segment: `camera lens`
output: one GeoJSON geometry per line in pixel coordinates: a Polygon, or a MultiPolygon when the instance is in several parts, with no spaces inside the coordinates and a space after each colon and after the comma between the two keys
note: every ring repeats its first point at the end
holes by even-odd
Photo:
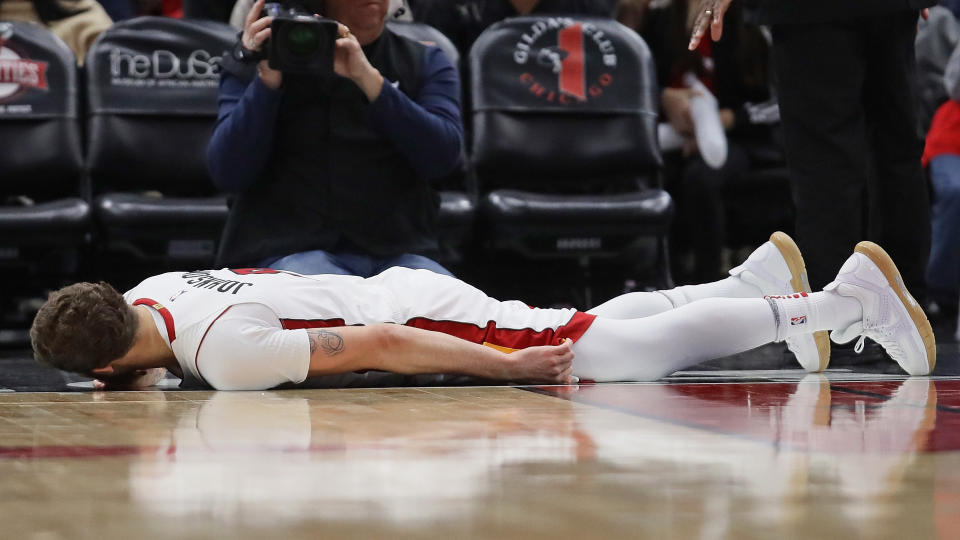
{"type": "Polygon", "coordinates": [[[306,25],[298,25],[293,26],[289,31],[286,37],[287,46],[289,51],[294,54],[300,56],[308,55],[314,53],[318,47],[318,38],[313,29],[306,25]]]}

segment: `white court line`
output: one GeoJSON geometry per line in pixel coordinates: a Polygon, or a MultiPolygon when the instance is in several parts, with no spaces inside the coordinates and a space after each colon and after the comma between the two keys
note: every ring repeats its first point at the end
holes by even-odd
{"type": "Polygon", "coordinates": [[[0,393],[14,393],[17,391],[10,389],[4,388],[0,388],[0,393]]]}

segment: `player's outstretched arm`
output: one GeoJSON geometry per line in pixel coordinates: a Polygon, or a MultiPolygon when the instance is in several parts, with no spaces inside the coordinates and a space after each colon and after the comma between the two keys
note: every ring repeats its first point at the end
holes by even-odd
{"type": "Polygon", "coordinates": [[[491,379],[546,383],[567,383],[571,380],[573,354],[568,341],[558,346],[534,347],[508,354],[445,334],[399,325],[381,324],[368,326],[342,327],[309,330],[311,356],[308,376],[312,377],[364,370],[380,370],[403,374],[430,374],[434,373],[459,374],[491,379]]]}

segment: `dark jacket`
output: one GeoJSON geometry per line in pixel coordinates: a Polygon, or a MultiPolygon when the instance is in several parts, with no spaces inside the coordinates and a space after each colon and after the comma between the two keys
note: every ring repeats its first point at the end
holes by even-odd
{"type": "Polygon", "coordinates": [[[890,12],[906,10],[918,10],[936,5],[938,0],[752,0],[758,6],[758,20],[764,24],[783,24],[828,22],[848,20],[890,12]]]}
{"type": "Polygon", "coordinates": [[[463,135],[459,104],[460,87],[456,70],[439,50],[395,35],[387,29],[377,41],[363,48],[369,60],[386,79],[380,95],[372,104],[352,81],[334,75],[326,77],[286,74],[280,91],[269,90],[256,75],[248,82],[229,72],[222,75],[219,120],[208,147],[208,163],[214,183],[224,191],[236,194],[221,243],[219,264],[232,266],[256,264],[264,259],[317,249],[336,251],[346,246],[368,255],[386,257],[406,253],[428,253],[437,248],[436,219],[440,198],[429,182],[447,175],[458,163],[462,153],[463,135]]]}

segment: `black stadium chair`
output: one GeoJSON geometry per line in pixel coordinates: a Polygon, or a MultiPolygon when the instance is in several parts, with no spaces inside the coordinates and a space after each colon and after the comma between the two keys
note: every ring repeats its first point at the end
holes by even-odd
{"type": "MultiPolygon", "coordinates": [[[[440,182],[441,205],[438,217],[438,224],[440,231],[441,253],[440,261],[445,264],[456,264],[461,258],[461,251],[471,235],[476,213],[475,194],[471,193],[466,181],[466,160],[464,157],[464,167],[440,182]]],[[[439,47],[445,54],[453,65],[459,69],[461,60],[459,52],[453,43],[440,31],[426,24],[409,22],[389,21],[387,25],[388,29],[401,36],[430,45],[439,47]]]]}
{"type": "Polygon", "coordinates": [[[206,267],[213,263],[217,245],[228,211],[225,197],[218,194],[210,179],[204,161],[204,151],[216,118],[219,77],[215,61],[235,41],[235,31],[227,25],[208,21],[187,21],[156,17],[142,17],[118,23],[102,34],[88,53],[86,64],[88,97],[87,161],[94,198],[94,213],[106,249],[100,260],[111,260],[109,255],[121,254],[131,262],[140,261],[156,272],[169,267],[206,267]]]}
{"type": "Polygon", "coordinates": [[[15,22],[0,22],[0,274],[0,311],[6,317],[11,314],[10,303],[77,272],[78,251],[88,244],[90,233],[90,207],[83,199],[81,139],[78,117],[78,76],[75,56],[61,40],[39,25],[15,22]]]}
{"type": "MultiPolygon", "coordinates": [[[[645,269],[658,286],[670,285],[665,242],[673,212],[671,197],[660,188],[661,157],[657,141],[658,95],[653,60],[646,44],[632,31],[610,19],[583,17],[522,17],[505,20],[486,30],[474,45],[470,57],[473,122],[473,163],[480,191],[481,241],[495,254],[513,254],[532,264],[532,274],[542,279],[557,276],[564,260],[596,275],[603,264],[610,270],[601,285],[615,287],[605,293],[623,292],[623,282],[645,269]]],[[[588,280],[584,308],[592,305],[588,280]]]]}

